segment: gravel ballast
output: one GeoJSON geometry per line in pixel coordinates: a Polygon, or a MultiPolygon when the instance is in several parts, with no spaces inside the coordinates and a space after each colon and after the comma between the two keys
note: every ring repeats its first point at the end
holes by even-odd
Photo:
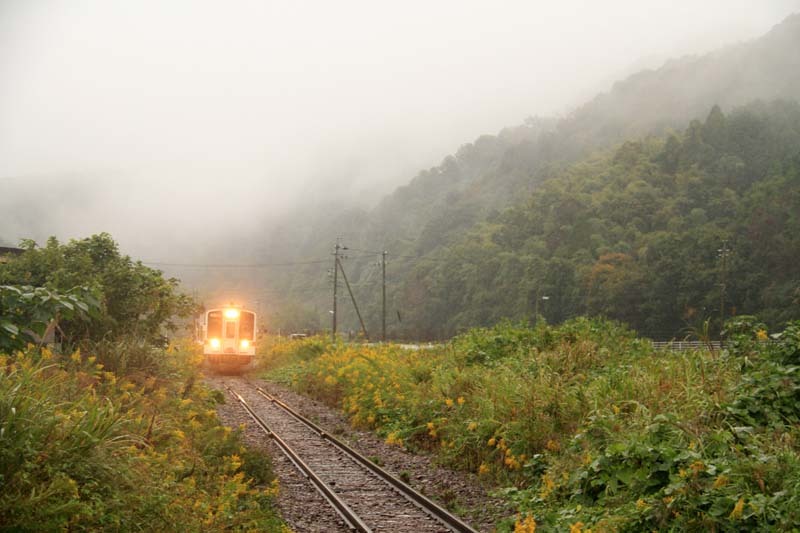
{"type": "MultiPolygon", "coordinates": [[[[513,510],[503,500],[490,496],[475,474],[454,471],[435,465],[429,456],[411,453],[397,446],[388,445],[379,437],[368,431],[353,429],[343,414],[317,401],[296,393],[285,386],[251,377],[250,381],[257,384],[367,457],[372,458],[386,470],[461,517],[475,528],[485,532],[494,531],[494,525],[502,518],[513,514],[513,510]]],[[[272,441],[266,437],[243,410],[226,395],[226,403],[218,406],[218,414],[223,424],[234,427],[245,424],[244,439],[247,446],[266,451],[272,459],[274,470],[281,486],[277,501],[281,514],[291,528],[298,532],[347,531],[343,523],[332,523],[327,502],[318,494],[272,441]]],[[[222,389],[220,382],[210,375],[206,380],[213,388],[222,389]]]]}

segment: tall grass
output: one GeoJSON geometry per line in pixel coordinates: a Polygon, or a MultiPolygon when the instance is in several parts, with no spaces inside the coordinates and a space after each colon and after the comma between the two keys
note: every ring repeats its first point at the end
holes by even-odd
{"type": "MultiPolygon", "coordinates": [[[[237,431],[222,427],[215,415],[213,395],[193,382],[193,367],[184,365],[193,357],[187,352],[160,353],[164,361],[157,363],[120,356],[117,361],[128,361],[111,372],[94,357],[76,352],[65,357],[32,348],[26,351],[0,357],[0,528],[16,531],[95,530],[179,530],[211,531],[235,528],[277,530],[281,527],[271,504],[275,490],[268,462],[246,452],[237,431]]],[[[104,345],[104,361],[109,362],[110,345],[104,345]]],[[[119,352],[125,354],[131,347],[122,345],[119,352]]]]}

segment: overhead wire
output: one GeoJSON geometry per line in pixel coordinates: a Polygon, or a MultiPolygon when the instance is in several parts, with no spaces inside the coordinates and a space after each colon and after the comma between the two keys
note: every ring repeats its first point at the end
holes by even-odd
{"type": "MultiPolygon", "coordinates": [[[[154,261],[141,261],[142,264],[152,266],[178,267],[185,268],[260,268],[307,265],[318,264],[326,264],[330,262],[330,258],[325,260],[315,260],[282,262],[252,263],[177,263],[154,261]]],[[[342,258],[349,258],[372,257],[364,255],[349,255],[342,258]]]]}
{"type": "Polygon", "coordinates": [[[146,261],[141,261],[143,265],[160,266],[191,268],[259,268],[283,266],[291,266],[306,265],[328,263],[330,260],[318,260],[314,261],[301,261],[293,262],[271,263],[234,264],[195,263],[177,263],[146,261]]]}

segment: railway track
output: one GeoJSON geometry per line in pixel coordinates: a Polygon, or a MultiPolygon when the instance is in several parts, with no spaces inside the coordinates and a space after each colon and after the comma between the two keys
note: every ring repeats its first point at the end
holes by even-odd
{"type": "Polygon", "coordinates": [[[228,392],[241,406],[260,429],[269,436],[300,472],[328,503],[349,530],[362,532],[476,532],[473,528],[445,509],[386,472],[372,461],[357,452],[265,390],[243,378],[225,378],[222,384],[228,392]]]}

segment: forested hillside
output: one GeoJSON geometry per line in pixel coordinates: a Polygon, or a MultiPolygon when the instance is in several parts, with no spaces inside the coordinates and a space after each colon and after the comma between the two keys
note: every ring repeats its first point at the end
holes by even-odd
{"type": "Polygon", "coordinates": [[[525,203],[494,216],[451,246],[444,248],[429,261],[417,265],[402,287],[397,305],[416,309],[405,326],[425,337],[447,336],[469,325],[488,325],[504,317],[523,318],[533,315],[538,298],[540,312],[553,322],[581,314],[601,314],[625,321],[648,335],[674,337],[689,327],[701,328],[704,318],[719,318],[721,302],[720,284],[726,276],[725,314],[755,313],[774,325],[800,313],[800,276],[796,264],[800,248],[800,108],[794,103],[753,104],[726,116],[715,106],[704,122],[695,121],[681,134],[631,141],[560,171],[555,171],[525,203]],[[724,266],[720,251],[726,242],[728,250],[724,266]]]}
{"type": "MultiPolygon", "coordinates": [[[[625,301],[627,292],[645,280],[624,279],[626,275],[651,276],[658,264],[641,271],[637,246],[667,246],[653,241],[657,232],[679,232],[680,254],[691,254],[692,262],[682,262],[681,255],[671,255],[674,265],[695,265],[704,256],[703,270],[673,303],[654,301],[652,291],[643,299],[658,310],[631,322],[646,333],[663,337],[704,316],[719,314],[718,265],[712,260],[723,238],[738,239],[739,228],[725,223],[724,217],[753,216],[773,194],[790,199],[769,186],[770,169],[787,166],[796,144],[797,127],[790,122],[794,107],[786,103],[787,117],[766,103],[735,114],[729,125],[719,111],[710,116],[712,126],[694,122],[685,133],[671,136],[673,131],[683,131],[692,120],[705,118],[716,104],[726,113],[755,99],[796,101],[800,92],[800,71],[796,49],[800,49],[800,16],[794,15],[756,41],[729,47],[709,55],[672,60],[658,70],[641,72],[620,83],[561,120],[530,119],[525,124],[465,145],[435,168],[424,171],[369,212],[324,208],[276,231],[273,250],[296,257],[325,257],[339,235],[351,249],[389,249],[389,292],[392,297],[390,331],[408,337],[448,335],[463,326],[490,323],[500,317],[522,317],[534,313],[535,292],[551,297],[540,310],[552,321],[583,312],[608,313],[628,321],[646,309],[625,301]],[[631,194],[595,205],[571,196],[574,189],[596,202],[592,186],[611,194],[600,178],[613,172],[631,194]],[[648,199],[671,204],[674,211],[641,225],[638,219],[656,216],[648,199]],[[545,232],[544,249],[538,250],[522,236],[545,232]],[[653,170],[670,177],[672,184],[658,182],[641,173],[653,170]],[[635,228],[636,234],[609,235],[607,227],[635,228]],[[600,302],[614,283],[626,285],[614,291],[616,300],[600,302]],[[592,266],[602,255],[589,292],[587,286],[592,266]],[[537,226],[545,222],[564,229],[562,233],[537,226]],[[550,203],[562,188],[562,205],[550,203]],[[503,252],[517,259],[513,260],[488,256],[503,252]],[[728,137],[720,141],[711,130],[715,128],[728,137]],[[516,262],[520,257],[536,258],[535,263],[516,262]],[[547,182],[547,197],[537,192],[547,182]],[[637,234],[652,234],[645,244],[637,234]],[[608,269],[620,279],[603,277],[608,269]],[[626,209],[613,202],[632,202],[626,209]],[[523,203],[507,214],[503,209],[523,203]]],[[[290,299],[316,308],[321,316],[327,316],[330,282],[319,265],[272,272],[273,286],[290,299]]],[[[786,266],[764,262],[771,270],[750,271],[746,287],[732,269],[731,305],[728,311],[778,309],[787,298],[776,284],[753,289],[762,278],[781,284],[771,275],[786,266]]],[[[355,259],[346,264],[373,331],[379,323],[380,293],[372,261],[355,259]]],[[[737,269],[747,253],[736,240],[730,268],[737,269]]],[[[764,318],[781,320],[777,312],[764,318]]],[[[659,281],[672,288],[672,280],[659,281]]]]}

